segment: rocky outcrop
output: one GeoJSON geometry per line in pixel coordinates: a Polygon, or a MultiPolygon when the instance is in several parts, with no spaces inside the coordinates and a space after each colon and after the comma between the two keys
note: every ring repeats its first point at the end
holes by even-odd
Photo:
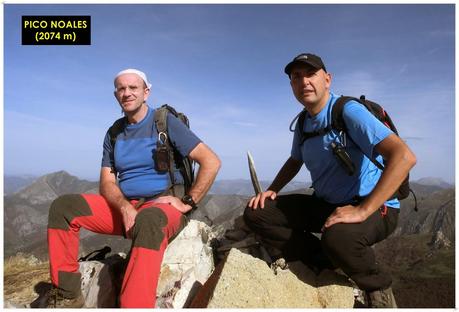
{"type": "Polygon", "coordinates": [[[181,308],[187,306],[199,288],[207,280],[214,270],[214,265],[213,254],[211,244],[213,237],[209,227],[202,222],[191,220],[185,228],[171,243],[168,247],[165,254],[162,265],[160,278],[157,291],[157,307],[164,308],[181,308]]]}
{"type": "MultiPolygon", "coordinates": [[[[346,277],[331,271],[324,271],[321,275],[317,276],[300,262],[289,263],[289,269],[278,268],[275,272],[268,266],[267,262],[234,248],[228,249],[228,245],[220,246],[221,254],[226,254],[214,274],[214,256],[211,245],[215,239],[215,235],[208,226],[201,222],[192,220],[167,248],[163,261],[157,292],[157,307],[162,308],[202,307],[217,308],[270,308],[293,307],[301,308],[312,307],[352,307],[354,303],[353,290],[346,277]]],[[[79,264],[82,275],[82,291],[85,298],[85,308],[110,308],[119,306],[118,295],[120,291],[126,260],[123,255],[113,255],[107,259],[99,261],[84,261],[79,264]]],[[[15,280],[22,280],[21,276],[34,271],[34,276],[41,276],[40,280],[20,286],[26,291],[17,299],[8,282],[13,275],[7,274],[5,287],[11,295],[6,298],[4,307],[43,307],[46,303],[45,291],[50,288],[47,264],[36,264],[28,261],[28,272],[15,272],[14,276],[15,280]],[[39,270],[34,268],[39,265],[39,270]]],[[[242,250],[248,253],[258,250],[258,255],[261,248],[253,234],[244,235],[244,225],[239,218],[235,223],[239,228],[228,232],[227,236],[240,241],[233,241],[231,245],[239,245],[242,250]]]]}
{"type": "MultiPolygon", "coordinates": [[[[208,278],[214,270],[213,252],[210,246],[212,237],[209,227],[201,222],[192,220],[168,246],[163,259],[157,293],[157,307],[168,308],[181,308],[187,305],[198,289],[208,278]]],[[[35,257],[25,258],[18,256],[7,263],[5,270],[5,294],[6,294],[4,307],[45,307],[47,298],[45,294],[51,287],[49,280],[49,264],[39,262],[35,257]],[[32,273],[34,277],[32,283],[30,277],[32,273]],[[25,277],[29,282],[24,282],[25,277]]],[[[111,255],[106,259],[98,261],[86,261],[80,262],[82,292],[85,299],[85,308],[107,308],[120,306],[118,296],[120,292],[123,275],[126,263],[126,255],[111,255]]]]}
{"type": "Polygon", "coordinates": [[[441,231],[449,241],[454,242],[455,238],[455,228],[454,224],[455,216],[455,189],[447,189],[435,192],[424,198],[422,194],[418,194],[418,211],[413,211],[414,203],[411,197],[401,202],[401,207],[397,229],[393,234],[393,236],[409,235],[414,234],[429,234],[435,236],[437,231],[441,231]]]}
{"type": "Polygon", "coordinates": [[[263,261],[243,253],[236,249],[231,249],[225,260],[221,262],[212,275],[197,294],[191,305],[194,308],[352,308],[354,304],[354,298],[353,289],[347,278],[332,271],[324,271],[318,277],[305,266],[299,262],[290,263],[288,269],[274,271],[263,261]]]}
{"type": "MultiPolygon", "coordinates": [[[[192,220],[171,243],[167,248],[163,259],[157,291],[157,308],[181,308],[187,305],[201,285],[206,281],[213,271],[214,267],[212,249],[210,245],[210,228],[202,222],[192,220]]],[[[82,289],[85,300],[85,307],[90,308],[118,307],[118,297],[122,280],[122,274],[126,260],[116,256],[102,261],[89,261],[80,263],[80,271],[82,275],[82,289]]]]}
{"type": "Polygon", "coordinates": [[[90,308],[105,308],[116,307],[119,305],[118,298],[119,290],[121,289],[122,275],[125,265],[125,256],[116,255],[102,261],[88,261],[80,262],[80,271],[82,275],[81,280],[81,286],[83,295],[85,299],[85,307],[90,308]]]}

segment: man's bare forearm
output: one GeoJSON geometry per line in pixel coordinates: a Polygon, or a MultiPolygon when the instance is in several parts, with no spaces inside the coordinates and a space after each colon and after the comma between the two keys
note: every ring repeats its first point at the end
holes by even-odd
{"type": "Polygon", "coordinates": [[[416,163],[416,157],[406,145],[397,137],[395,135],[385,140],[378,146],[384,153],[386,160],[385,168],[378,182],[373,190],[365,200],[361,204],[362,209],[367,210],[367,215],[369,215],[376,210],[388,199],[394,194],[411,169],[416,163]]]}
{"type": "Polygon", "coordinates": [[[290,157],[284,164],[269,187],[267,189],[277,193],[296,176],[300,169],[303,163],[290,157]]]}
{"type": "Polygon", "coordinates": [[[200,202],[205,195],[206,195],[214,181],[220,168],[221,164],[220,160],[216,156],[208,159],[203,163],[200,166],[197,173],[195,184],[190,188],[189,195],[193,198],[196,203],[200,202]]]}
{"type": "Polygon", "coordinates": [[[102,175],[101,176],[99,189],[100,193],[106,200],[110,206],[120,211],[123,208],[131,204],[129,202],[124,196],[116,182],[111,179],[108,179],[102,175]]]}

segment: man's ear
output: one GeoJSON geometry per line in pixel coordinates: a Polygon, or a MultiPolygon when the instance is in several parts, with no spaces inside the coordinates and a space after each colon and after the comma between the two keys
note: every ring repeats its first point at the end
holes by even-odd
{"type": "Polygon", "coordinates": [[[144,89],[144,98],[146,101],[149,96],[151,91],[149,88],[145,88],[147,89],[144,89]]]}
{"type": "Polygon", "coordinates": [[[327,72],[324,74],[326,75],[325,80],[326,78],[326,85],[327,89],[329,89],[331,85],[332,79],[332,74],[331,74],[327,72]]]}

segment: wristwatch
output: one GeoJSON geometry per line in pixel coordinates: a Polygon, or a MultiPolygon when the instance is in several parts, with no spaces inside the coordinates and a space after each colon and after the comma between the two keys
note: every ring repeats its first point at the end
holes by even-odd
{"type": "Polygon", "coordinates": [[[192,207],[192,211],[196,210],[198,208],[192,197],[189,195],[187,194],[183,196],[181,200],[183,203],[192,207]]]}

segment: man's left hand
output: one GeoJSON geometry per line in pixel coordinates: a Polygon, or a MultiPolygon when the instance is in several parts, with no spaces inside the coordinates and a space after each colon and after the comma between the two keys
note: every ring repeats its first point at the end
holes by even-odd
{"type": "Polygon", "coordinates": [[[334,212],[328,217],[323,227],[322,226],[322,231],[330,227],[335,224],[340,223],[360,223],[366,220],[367,216],[368,217],[364,210],[359,206],[346,205],[346,206],[336,208],[334,212]]]}
{"type": "Polygon", "coordinates": [[[179,210],[183,215],[192,209],[192,207],[183,203],[179,198],[172,196],[162,196],[157,198],[153,201],[156,203],[161,203],[168,204],[179,210]]]}

